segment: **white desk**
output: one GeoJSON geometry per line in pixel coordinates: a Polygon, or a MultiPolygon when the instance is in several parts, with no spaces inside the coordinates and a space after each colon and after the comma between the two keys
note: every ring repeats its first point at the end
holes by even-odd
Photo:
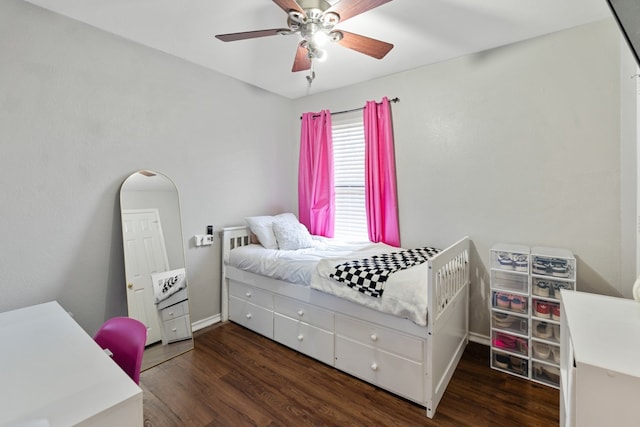
{"type": "Polygon", "coordinates": [[[587,293],[562,291],[561,338],[561,364],[560,425],[583,427],[591,426],[636,427],[640,425],[640,416],[638,412],[638,404],[640,400],[640,304],[632,300],[591,294],[587,293]]]}
{"type": "Polygon", "coordinates": [[[52,427],[77,425],[84,426],[143,426],[143,406],[142,391],[69,315],[56,301],[0,314],[0,426],[11,426],[48,425],[52,427]]]}

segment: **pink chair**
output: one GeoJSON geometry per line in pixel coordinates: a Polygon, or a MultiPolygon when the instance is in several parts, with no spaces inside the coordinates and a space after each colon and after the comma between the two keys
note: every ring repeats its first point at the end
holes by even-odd
{"type": "Polygon", "coordinates": [[[135,319],[127,317],[116,317],[106,321],[95,334],[94,339],[101,348],[109,350],[112,354],[113,359],[131,378],[138,385],[142,361],[147,335],[147,329],[145,325],[139,321],[135,319]]]}

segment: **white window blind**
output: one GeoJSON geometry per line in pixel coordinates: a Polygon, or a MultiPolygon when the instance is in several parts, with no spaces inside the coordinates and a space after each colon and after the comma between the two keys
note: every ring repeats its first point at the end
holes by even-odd
{"type": "Polygon", "coordinates": [[[335,238],[345,240],[368,240],[367,224],[365,206],[364,177],[364,157],[365,149],[362,111],[343,114],[332,117],[332,131],[334,159],[335,213],[335,238]]]}

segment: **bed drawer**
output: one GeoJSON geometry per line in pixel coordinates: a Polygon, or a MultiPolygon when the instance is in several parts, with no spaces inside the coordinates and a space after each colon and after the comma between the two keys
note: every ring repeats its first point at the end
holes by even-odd
{"type": "Polygon", "coordinates": [[[273,310],[273,294],[251,286],[236,282],[230,281],[229,288],[229,294],[234,297],[250,302],[268,309],[273,310]]]}
{"type": "Polygon", "coordinates": [[[167,342],[171,342],[176,341],[183,340],[191,337],[190,327],[189,322],[190,318],[186,315],[180,317],[174,318],[167,320],[163,323],[164,331],[166,338],[167,342]]]}
{"type": "Polygon", "coordinates": [[[348,373],[417,402],[423,402],[423,382],[424,378],[422,364],[418,363],[344,337],[336,336],[335,341],[335,367],[348,373]]]}
{"type": "Polygon", "coordinates": [[[423,361],[423,341],[379,326],[363,322],[345,316],[335,315],[335,331],[336,335],[341,335],[371,346],[402,356],[420,363],[423,361]]]}
{"type": "Polygon", "coordinates": [[[273,312],[269,310],[251,303],[243,299],[231,296],[229,299],[229,319],[269,338],[273,340],[273,312]]]}
{"type": "Polygon", "coordinates": [[[275,311],[289,317],[329,331],[333,331],[334,325],[333,313],[305,303],[288,298],[279,296],[275,296],[275,311]]]}
{"type": "Polygon", "coordinates": [[[179,317],[185,315],[189,313],[189,308],[188,301],[186,300],[179,303],[173,305],[161,310],[162,320],[165,321],[179,317]]]}
{"type": "Polygon", "coordinates": [[[333,333],[276,313],[274,313],[274,339],[279,342],[302,353],[314,358],[322,362],[333,366],[334,362],[334,346],[333,333]]]}

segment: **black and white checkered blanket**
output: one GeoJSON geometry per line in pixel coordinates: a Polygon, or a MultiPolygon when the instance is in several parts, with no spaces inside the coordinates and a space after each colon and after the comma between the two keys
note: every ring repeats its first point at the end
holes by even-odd
{"type": "Polygon", "coordinates": [[[427,261],[436,255],[441,250],[429,247],[412,249],[376,255],[365,259],[346,262],[335,267],[335,272],[329,275],[330,277],[364,294],[379,298],[383,294],[385,284],[388,278],[392,273],[409,268],[427,261]]]}

